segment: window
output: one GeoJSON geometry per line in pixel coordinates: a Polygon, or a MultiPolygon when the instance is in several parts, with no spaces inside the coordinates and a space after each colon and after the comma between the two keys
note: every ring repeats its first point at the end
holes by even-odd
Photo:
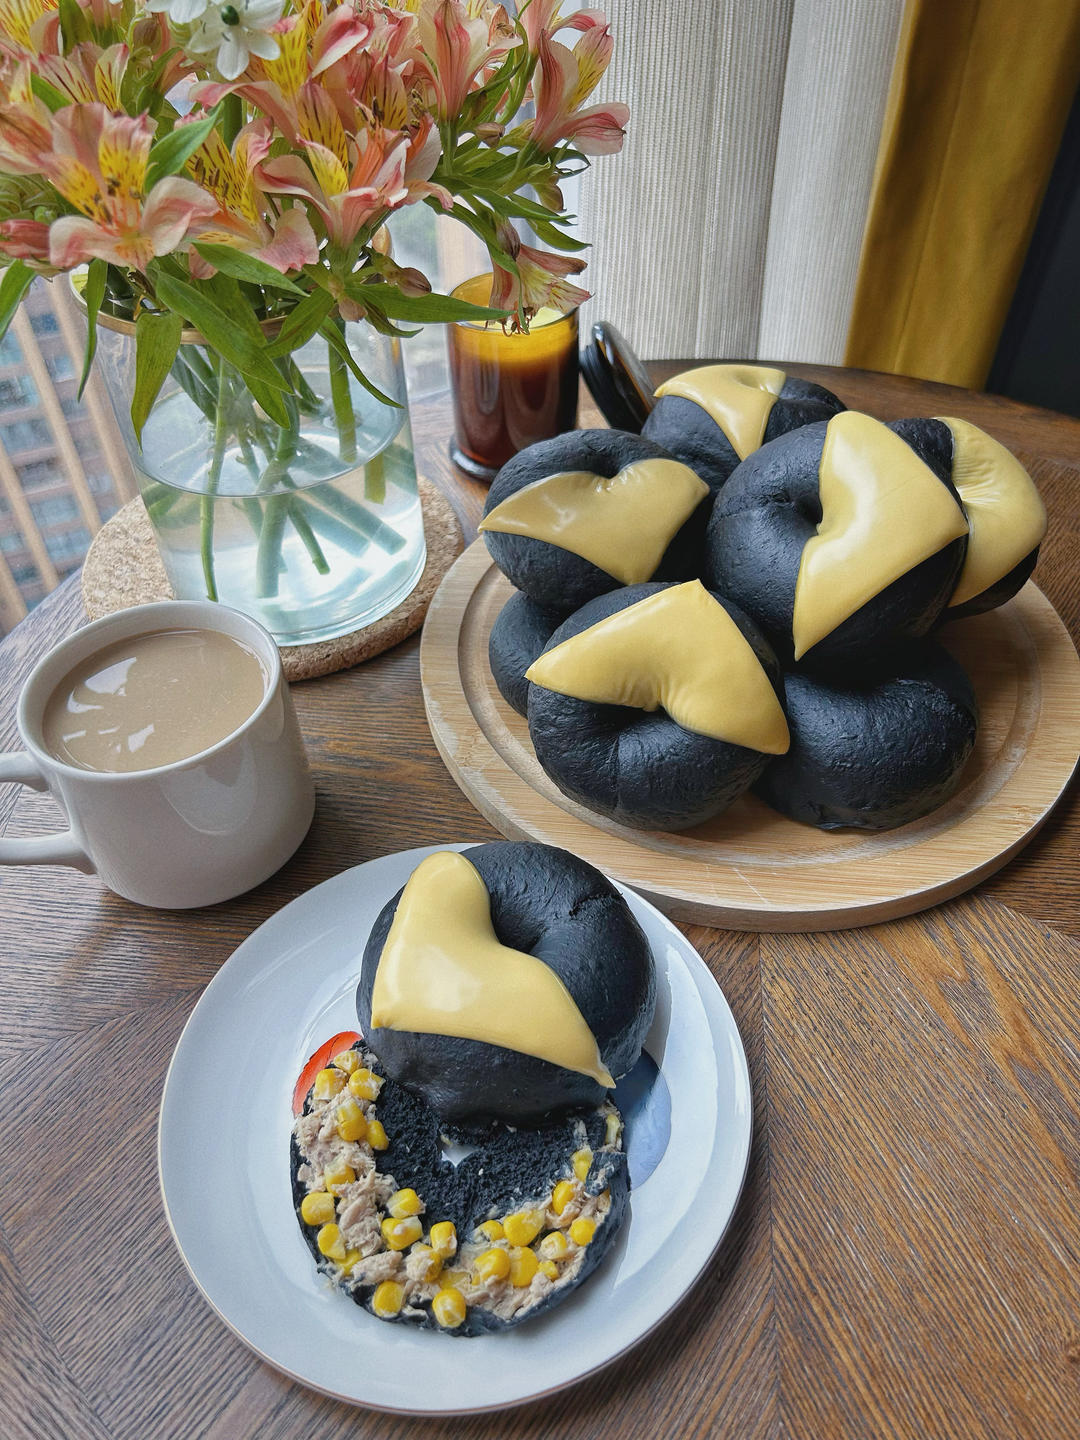
{"type": "Polygon", "coordinates": [[[73,377],[75,372],[71,359],[66,350],[58,350],[53,354],[44,355],[45,364],[49,374],[55,382],[73,377]]]}
{"type": "Polygon", "coordinates": [[[23,490],[28,491],[63,481],[63,474],[56,459],[50,458],[26,463],[19,467],[19,476],[23,490]]]}
{"type": "Polygon", "coordinates": [[[0,535],[0,552],[11,554],[25,549],[25,541],[20,531],[10,531],[0,535]]]}
{"type": "Polygon", "coordinates": [[[38,396],[32,381],[27,375],[13,375],[0,380],[0,409],[4,409],[38,404],[38,396]]]}
{"type": "Polygon", "coordinates": [[[31,507],[33,515],[39,526],[45,526],[64,523],[79,518],[79,507],[73,496],[62,495],[49,498],[33,503],[31,507]]]}
{"type": "Polygon", "coordinates": [[[22,353],[17,340],[10,331],[0,342],[0,365],[21,365],[23,361],[22,353]]]}
{"type": "Polygon", "coordinates": [[[20,586],[40,583],[40,577],[36,567],[31,563],[12,567],[11,574],[15,582],[20,586]]]}
{"type": "Polygon", "coordinates": [[[41,309],[30,315],[31,327],[35,335],[44,336],[58,333],[59,327],[55,315],[49,309],[41,309]]]}
{"type": "Polygon", "coordinates": [[[52,444],[52,436],[48,424],[43,419],[31,419],[17,422],[0,427],[0,439],[8,453],[16,453],[27,450],[41,448],[52,444]]]}
{"type": "Polygon", "coordinates": [[[81,526],[73,530],[45,536],[46,549],[54,563],[73,558],[81,558],[89,547],[91,540],[90,533],[81,526]]]}

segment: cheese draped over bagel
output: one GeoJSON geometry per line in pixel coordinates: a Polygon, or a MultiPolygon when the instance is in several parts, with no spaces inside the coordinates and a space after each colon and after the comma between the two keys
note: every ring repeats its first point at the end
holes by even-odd
{"type": "Polygon", "coordinates": [[[479,873],[466,857],[456,852],[441,852],[426,858],[413,872],[402,893],[376,970],[371,1003],[371,1027],[451,1036],[501,1046],[586,1075],[609,1089],[615,1083],[602,1062],[596,1039],[562,980],[543,960],[500,944],[492,925],[489,894],[479,873]]]}
{"type": "Polygon", "coordinates": [[[691,468],[671,458],[638,459],[609,477],[585,471],[560,472],[525,485],[493,508],[480,523],[480,531],[499,531],[545,541],[580,556],[626,585],[647,581],[653,576],[672,540],[710,490],[691,468]]]}
{"type": "Polygon", "coordinates": [[[796,661],[869,601],[916,566],[968,532],[968,520],[945,484],[900,436],[879,421],[855,411],[845,411],[829,420],[819,467],[819,495],[822,517],[803,549],[795,587],[792,633],[796,661]]]}
{"type": "Polygon", "coordinates": [[[660,708],[685,729],[768,754],[785,754],[790,742],[787,724],[779,699],[754,650],[725,608],[697,580],[666,588],[614,614],[542,654],[526,671],[526,678],[541,687],[592,703],[623,705],[651,712],[660,708]]]}
{"type": "Polygon", "coordinates": [[[1046,509],[1027,471],[1005,447],[968,421],[941,417],[952,434],[954,443],[952,478],[967,513],[970,531],[964,565],[949,604],[959,605],[984,592],[1006,576],[1039,545],[1047,529],[1046,509]]]}
{"type": "Polygon", "coordinates": [[[722,364],[697,368],[678,374],[662,384],[655,392],[657,398],[670,395],[693,401],[708,414],[727,437],[741,461],[761,446],[772,409],[785,384],[787,373],[778,369],[747,364],[722,364]]]}

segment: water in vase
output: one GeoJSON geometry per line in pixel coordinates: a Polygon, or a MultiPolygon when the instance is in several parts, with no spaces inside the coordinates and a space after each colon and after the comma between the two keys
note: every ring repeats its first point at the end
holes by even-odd
{"type": "Polygon", "coordinates": [[[387,612],[407,596],[418,581],[425,562],[423,527],[407,413],[369,398],[356,406],[355,433],[345,440],[318,415],[265,453],[257,447],[257,434],[236,426],[224,446],[210,446],[182,390],[161,398],[143,432],[143,453],[154,455],[154,475],[142,474],[142,493],[173,590],[182,597],[211,595],[258,618],[282,644],[306,643],[352,632],[387,612]]]}

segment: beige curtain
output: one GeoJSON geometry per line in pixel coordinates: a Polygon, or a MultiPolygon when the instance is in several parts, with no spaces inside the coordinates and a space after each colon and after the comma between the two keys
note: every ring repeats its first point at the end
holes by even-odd
{"type": "Polygon", "coordinates": [[[593,242],[585,281],[594,295],[582,319],[608,319],[616,323],[640,354],[651,358],[732,357],[841,362],[903,0],[609,0],[605,6],[616,40],[614,60],[598,94],[627,100],[633,114],[622,154],[597,159],[581,185],[581,234],[593,242]]]}

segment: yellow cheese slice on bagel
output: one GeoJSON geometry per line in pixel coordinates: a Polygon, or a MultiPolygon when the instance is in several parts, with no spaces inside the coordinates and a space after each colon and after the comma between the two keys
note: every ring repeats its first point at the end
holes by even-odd
{"type": "Polygon", "coordinates": [[[653,576],[674,536],[709,492],[709,486],[688,466],[669,458],[649,458],[633,462],[609,478],[585,471],[560,472],[526,485],[494,507],[478,528],[541,539],[580,556],[626,585],[647,581],[653,576]]]}
{"type": "Polygon", "coordinates": [[[1043,539],[1047,526],[1046,509],[1029,474],[1012,453],[978,427],[964,420],[942,417],[942,422],[949,427],[954,439],[953,480],[967,513],[970,533],[963,569],[949,604],[959,605],[984,592],[1011,572],[1043,539]]]}
{"type": "Polygon", "coordinates": [[[653,712],[660,708],[685,729],[768,754],[786,753],[791,742],[782,706],[757,656],[730,615],[697,580],[662,590],[610,616],[541,655],[526,672],[526,678],[544,688],[594,703],[623,705],[653,712]]]}
{"type": "Polygon", "coordinates": [[[727,437],[741,461],[761,446],[770,414],[787,378],[785,372],[775,368],[743,364],[723,364],[696,368],[679,374],[662,384],[655,392],[657,399],[668,394],[693,401],[706,411],[727,437]]]}
{"type": "Polygon", "coordinates": [[[795,588],[792,631],[796,661],[893,582],[967,532],[967,519],[945,485],[901,437],[870,416],[847,410],[829,420],[819,468],[819,490],[822,518],[802,552],[795,588]]]}
{"type": "Polygon", "coordinates": [[[442,851],[425,859],[413,872],[402,894],[377,967],[372,996],[371,1027],[444,1035],[497,1045],[590,1076],[607,1089],[615,1083],[602,1062],[597,1042],[569,991],[554,970],[540,959],[501,944],[491,923],[490,898],[481,876],[463,854],[442,851]]]}

